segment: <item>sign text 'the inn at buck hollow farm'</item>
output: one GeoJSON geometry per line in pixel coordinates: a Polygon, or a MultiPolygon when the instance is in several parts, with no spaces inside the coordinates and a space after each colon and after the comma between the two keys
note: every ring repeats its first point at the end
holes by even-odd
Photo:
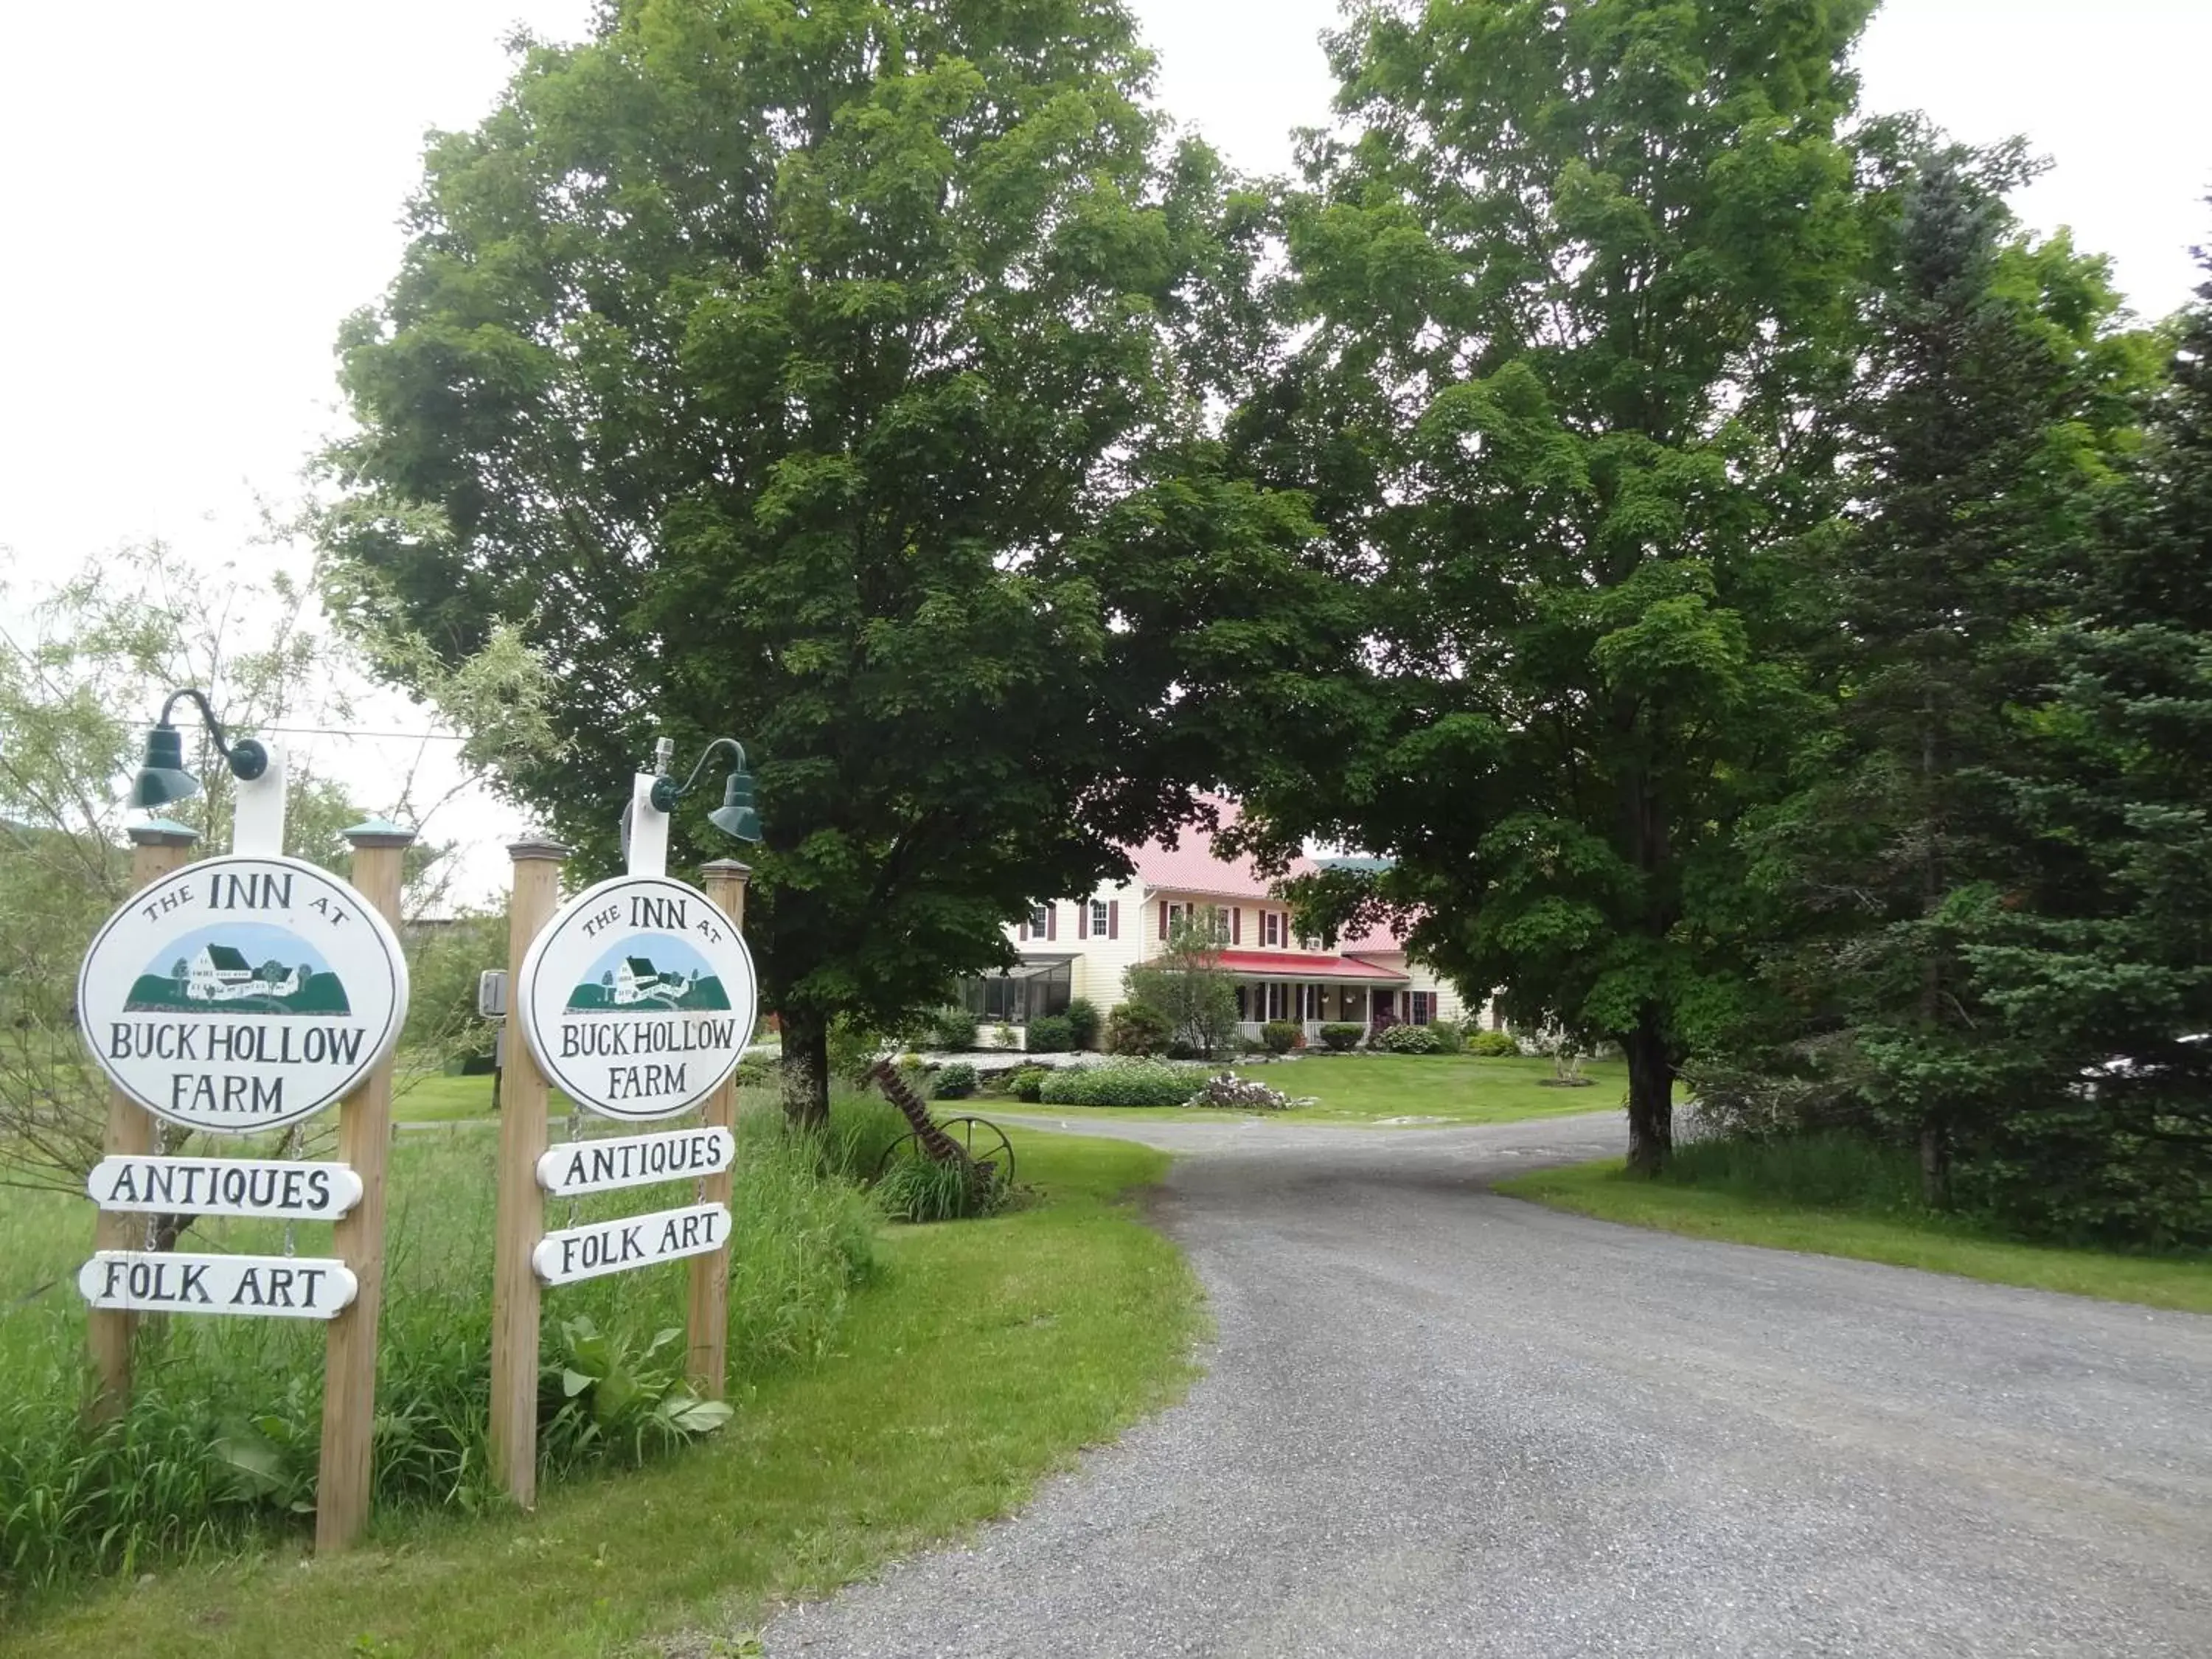
{"type": "Polygon", "coordinates": [[[397,1040],[408,1000],[408,969],[391,926],[349,885],[309,864],[286,856],[224,856],[190,864],[139,891],[102,927],[82,963],[78,989],[80,1025],[99,1065],[117,1086],[157,1116],[190,1128],[237,1134],[284,1127],[331,1106],[357,1087],[397,1040]]]}
{"type": "Polygon", "coordinates": [[[522,965],[514,1006],[531,1048],[550,1079],[586,1109],[616,1119],[653,1120],[675,1115],[698,1104],[732,1073],[750,1041],[758,1010],[751,956],[737,928],[702,892],[663,876],[624,876],[595,885],[562,907],[533,943],[522,965]]]}

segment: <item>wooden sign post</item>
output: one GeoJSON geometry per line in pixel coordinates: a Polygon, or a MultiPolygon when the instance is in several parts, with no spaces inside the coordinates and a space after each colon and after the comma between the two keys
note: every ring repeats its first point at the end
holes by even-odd
{"type": "MultiPolygon", "coordinates": [[[[544,1202],[538,1176],[538,1163],[546,1149],[549,1085],[533,1051],[511,1033],[501,1093],[492,1345],[489,1460],[494,1478],[520,1507],[534,1508],[540,1291],[532,1257],[544,1231],[544,1202]]],[[[530,949],[559,907],[560,872],[571,849],[548,839],[522,841],[508,848],[514,867],[510,904],[509,986],[518,984],[530,949]]]]}
{"type": "MultiPolygon", "coordinates": [[[[726,1249],[691,1258],[687,1319],[687,1377],[701,1397],[718,1401],[726,1395],[729,1262],[726,1249]]],[[[744,928],[744,906],[750,867],[738,860],[720,860],[703,866],[704,890],[741,935],[744,928]]],[[[736,1085],[734,1074],[716,1089],[702,1107],[702,1122],[708,1128],[734,1132],[736,1085]]],[[[726,1168],[705,1178],[701,1184],[701,1200],[727,1208],[732,1196],[733,1174],[726,1168]]]]}
{"type": "Polygon", "coordinates": [[[628,834],[629,872],[557,905],[559,865],[567,850],[541,842],[517,845],[510,915],[510,1006],[515,1028],[501,1114],[492,1358],[491,1446],[494,1476],[520,1506],[534,1505],[538,1350],[543,1288],[689,1257],[687,1374],[702,1397],[724,1393],[735,1070],[750,1038],[758,1004],[755,970],[741,931],[745,866],[727,860],[708,866],[706,893],[665,875],[669,814],[653,800],[658,775],[634,779],[628,834]],[[545,1231],[545,1194],[608,1192],[689,1177],[697,1182],[690,1205],[545,1231]],[[547,1147],[547,1099],[553,1082],[580,1109],[617,1121],[653,1122],[702,1113],[697,1127],[547,1147]]]}
{"type": "MultiPolygon", "coordinates": [[[[319,1553],[349,1548],[364,1531],[369,1516],[377,1345],[383,1277],[386,1170],[390,1134],[393,1058],[388,1054],[339,1108],[339,1161],[356,1179],[361,1196],[334,1227],[334,1254],[351,1272],[357,1284],[355,1297],[331,1321],[326,1336],[325,1387],[317,1497],[316,1547],[319,1553]]],[[[349,883],[389,924],[398,923],[404,852],[416,839],[413,831],[374,819],[345,830],[353,851],[349,883]]]]}
{"type": "Polygon", "coordinates": [[[318,1547],[340,1549],[357,1540],[368,1520],[392,1060],[410,1000],[408,966],[396,930],[403,854],[414,834],[380,820],[349,829],[357,887],[283,852],[286,766],[282,749],[258,744],[261,765],[239,775],[232,854],[189,862],[193,832],[162,821],[132,828],[134,892],[94,934],[78,971],[75,1013],[87,1051],[113,1085],[104,1158],[88,1176],[87,1192],[100,1209],[94,1253],[78,1272],[98,1384],[94,1413],[110,1419],[129,1404],[135,1322],[147,1311],[305,1318],[329,1321],[318,1513],[318,1547]],[[156,1249],[146,1229],[155,1213],[333,1222],[337,1255],[307,1257],[156,1249]],[[155,1120],[220,1138],[288,1131],[338,1103],[343,1164],[261,1157],[176,1157],[157,1152],[155,1120]]]}
{"type": "MultiPolygon", "coordinates": [[[[91,1413],[94,1421],[109,1421],[127,1408],[131,1392],[133,1343],[139,1316],[135,1310],[95,1308],[88,1315],[88,1340],[94,1376],[91,1413]]],[[[130,827],[132,848],[131,886],[134,891],[150,886],[187,862],[198,834],[183,825],[160,820],[130,827]]],[[[137,1158],[154,1152],[156,1124],[151,1114],[119,1087],[111,1086],[104,1147],[109,1157],[137,1158]]],[[[148,1223],[142,1215],[103,1207],[95,1222],[95,1252],[121,1251],[144,1247],[148,1223]]]]}

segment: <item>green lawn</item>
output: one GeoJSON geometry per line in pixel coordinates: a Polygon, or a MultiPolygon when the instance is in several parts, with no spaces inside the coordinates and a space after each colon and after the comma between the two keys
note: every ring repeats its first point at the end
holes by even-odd
{"type": "Polygon", "coordinates": [[[2010,1285],[2212,1314],[2212,1260],[2133,1255],[2022,1243],[1977,1233],[1966,1224],[1935,1218],[1769,1200],[1717,1187],[1631,1176],[1615,1158],[1570,1167],[1534,1171],[1496,1183],[1499,1193],[1611,1221],[1765,1247],[1854,1258],[2010,1285]]]}
{"type": "Polygon", "coordinates": [[[575,1656],[663,1651],[662,1638],[732,1636],[726,1648],[696,1640],[682,1651],[741,1653],[768,1601],[825,1591],[915,1547],[1018,1505],[1042,1475],[1176,1396],[1187,1383],[1202,1319],[1194,1281],[1173,1247],[1141,1224],[1124,1194],[1160,1176],[1166,1158],[1135,1146],[1024,1133],[1018,1140],[1024,1182],[1041,1193],[1033,1206],[988,1221],[889,1231],[882,1245],[888,1271],[852,1305],[829,1358],[750,1386],[721,1436],[640,1472],[574,1480],[553,1487],[532,1517],[420,1518],[382,1524],[372,1546],[349,1556],[312,1561],[291,1547],[101,1589],[71,1608],[45,1607],[9,1632],[9,1652],[23,1655],[174,1655],[575,1656]]]}
{"type": "Polygon", "coordinates": [[[460,1076],[432,1073],[404,1085],[393,1098],[394,1120],[404,1122],[443,1122],[494,1117],[491,1075],[460,1076]]]}
{"type": "MultiPolygon", "coordinates": [[[[1234,1068],[1296,1097],[1312,1097],[1318,1103],[1260,1115],[1268,1121],[1358,1126],[1413,1127],[1492,1123],[1616,1109],[1626,1098],[1626,1067],[1619,1062],[1595,1062],[1584,1066],[1590,1087],[1561,1088],[1543,1086],[1554,1073],[1552,1063],[1545,1059],[1354,1054],[1304,1055],[1293,1060],[1234,1068]],[[1399,1118],[1419,1121],[1401,1126],[1391,1123],[1399,1118]]],[[[1241,1115],[1220,1110],[1048,1106],[982,1097],[975,1108],[984,1115],[1030,1113],[1063,1121],[1092,1117],[1195,1121],[1241,1115]]]]}
{"type": "MultiPolygon", "coordinates": [[[[1591,1085],[1577,1089],[1543,1086],[1554,1073],[1551,1061],[1541,1058],[1358,1054],[1304,1054],[1294,1060],[1235,1068],[1296,1097],[1313,1097],[1319,1103],[1266,1116],[1268,1121],[1363,1126],[1407,1117],[1435,1125],[1491,1123],[1615,1109],[1626,1097],[1626,1067],[1619,1062],[1589,1062],[1583,1070],[1591,1085]]],[[[415,1083],[395,1099],[394,1116],[402,1122],[444,1122],[491,1117],[490,1078],[433,1075],[415,1083]]],[[[939,1103],[941,1115],[1085,1117],[1188,1121],[1217,1120],[1233,1114],[1175,1109],[1043,1106],[994,1095],[939,1103]]],[[[552,1107],[556,1115],[567,1110],[565,1098],[556,1093],[552,1107]]]]}

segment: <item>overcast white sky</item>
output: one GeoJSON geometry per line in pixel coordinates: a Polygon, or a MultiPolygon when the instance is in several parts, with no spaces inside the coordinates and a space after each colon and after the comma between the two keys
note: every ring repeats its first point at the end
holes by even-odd
{"type": "MultiPolygon", "coordinates": [[[[423,131],[471,124],[489,108],[507,71],[501,40],[517,23],[556,38],[580,31],[588,0],[113,0],[108,4],[13,7],[0,67],[0,129],[11,232],[0,269],[0,577],[15,588],[125,541],[157,535],[211,562],[236,554],[252,522],[252,497],[295,495],[301,461],[337,424],[330,345],[341,316],[374,297],[397,265],[398,206],[416,179],[423,131]]],[[[1869,109],[1920,108],[1968,141],[2023,133],[2056,167],[2020,204],[2036,225],[2071,224],[2081,246],[2112,255],[2121,286],[2146,316],[2172,310],[2193,285],[2189,246],[2212,239],[2212,123],[2200,74],[2212,57],[2212,0],[1888,0],[1860,56],[1869,109]]],[[[1160,58],[1162,100],[1248,170],[1287,170],[1291,128],[1322,120],[1332,87],[1316,38],[1336,16],[1335,0],[1133,0],[1160,58]]],[[[493,808],[469,814],[469,833],[495,836],[507,816],[493,808]]]]}

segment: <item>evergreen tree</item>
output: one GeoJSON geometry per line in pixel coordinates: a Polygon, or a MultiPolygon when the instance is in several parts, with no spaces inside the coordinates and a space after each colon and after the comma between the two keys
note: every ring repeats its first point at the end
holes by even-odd
{"type": "Polygon", "coordinates": [[[1982,1143],[2014,1101],[2045,1080],[2027,1057],[1993,1039],[1999,1021],[1969,957],[2003,917],[2033,902],[2036,842],[2002,779],[2026,741],[2017,715],[2051,674],[2051,625],[2094,538],[2098,500],[2133,420],[2126,392],[2141,353],[2110,329],[2116,303],[2100,261],[2078,257],[2063,238],[2039,245],[2023,239],[2003,198],[2030,173],[2016,146],[1983,153],[1928,144],[1907,157],[1881,279],[1868,299],[1864,374],[1851,410],[1853,505],[1832,568],[1836,629],[1826,665],[1838,699],[1831,739],[1814,751],[1819,775],[1758,836],[1809,933],[1782,961],[1815,1034],[1816,1082],[1839,1109],[1861,1111],[1918,1143],[1927,1198],[1947,1203],[1954,1152],[1982,1143]]]}
{"type": "Polygon", "coordinates": [[[2149,402],[2145,444],[2112,500],[2104,542],[2077,572],[2070,624],[2055,635],[2053,693],[2022,715],[2022,753],[2005,777],[2038,862],[2030,901],[2007,910],[1966,954],[1996,1017],[1990,1038],[2035,1085],[2012,1095],[1991,1127],[1975,1179],[1984,1196],[2016,1220],[2042,1231],[2162,1243],[2212,1242],[2212,279],[2175,325],[2166,379],[2149,402]]]}

